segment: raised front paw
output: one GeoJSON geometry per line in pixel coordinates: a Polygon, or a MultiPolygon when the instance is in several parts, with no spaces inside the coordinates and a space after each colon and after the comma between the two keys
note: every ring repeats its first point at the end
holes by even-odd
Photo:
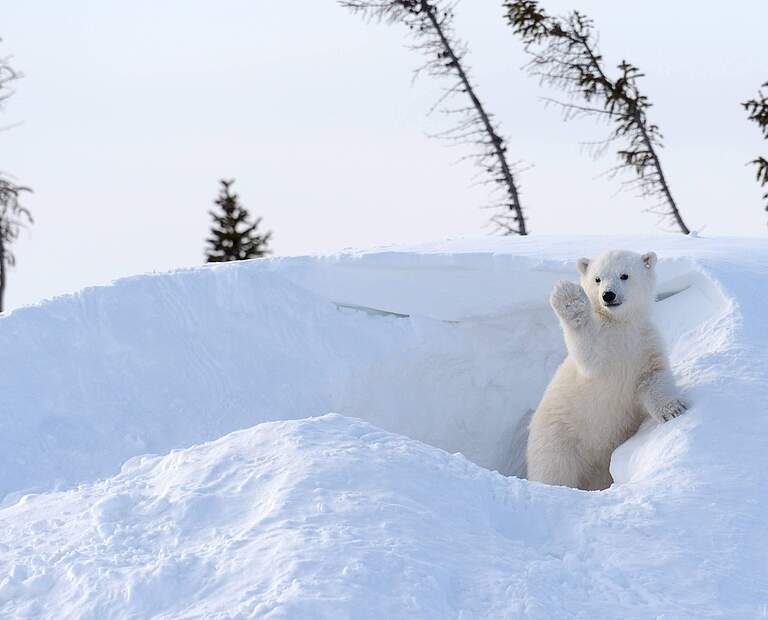
{"type": "Polygon", "coordinates": [[[564,321],[578,326],[582,324],[586,321],[590,311],[590,301],[581,286],[573,282],[565,280],[557,282],[550,296],[550,302],[554,310],[564,321]]]}
{"type": "Polygon", "coordinates": [[[671,401],[651,412],[652,417],[661,423],[666,422],[677,417],[686,411],[689,407],[688,403],[681,399],[675,399],[671,401]]]}

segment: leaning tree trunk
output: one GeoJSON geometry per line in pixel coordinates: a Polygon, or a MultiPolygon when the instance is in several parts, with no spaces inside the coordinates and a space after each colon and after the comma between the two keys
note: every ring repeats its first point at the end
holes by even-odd
{"type": "Polygon", "coordinates": [[[517,224],[517,234],[524,236],[528,234],[517,187],[510,167],[508,163],[503,139],[498,135],[465,70],[451,43],[446,36],[437,18],[434,7],[426,2],[422,2],[423,9],[440,40],[449,59],[449,65],[454,68],[463,87],[464,91],[469,97],[487,135],[489,144],[497,160],[509,202],[509,210],[513,212],[513,219],[517,224]]]}
{"type": "Polygon", "coordinates": [[[4,312],[4,296],[6,281],[6,264],[5,255],[4,240],[0,234],[0,313],[4,312]]]}
{"type": "Polygon", "coordinates": [[[638,123],[642,136],[643,140],[650,155],[652,162],[657,174],[659,184],[670,211],[669,213],[683,234],[690,234],[690,230],[684,221],[675,201],[673,197],[662,168],[661,163],[653,143],[648,134],[645,124],[645,119],[640,119],[638,123]]]}

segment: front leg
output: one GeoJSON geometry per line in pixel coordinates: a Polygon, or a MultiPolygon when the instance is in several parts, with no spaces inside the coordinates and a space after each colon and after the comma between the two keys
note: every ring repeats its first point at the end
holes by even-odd
{"type": "Polygon", "coordinates": [[[606,361],[606,353],[596,346],[598,325],[589,299],[581,286],[572,282],[563,280],[556,283],[550,298],[550,302],[561,323],[567,350],[581,374],[588,377],[599,373],[604,369],[606,361]]]}
{"type": "Polygon", "coordinates": [[[652,369],[642,377],[639,387],[639,394],[641,402],[650,416],[659,423],[666,422],[684,413],[689,407],[689,403],[680,396],[671,373],[667,368],[652,369]]]}

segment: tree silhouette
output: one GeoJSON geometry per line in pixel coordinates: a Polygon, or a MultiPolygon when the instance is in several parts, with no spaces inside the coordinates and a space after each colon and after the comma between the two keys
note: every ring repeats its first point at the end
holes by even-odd
{"type": "Polygon", "coordinates": [[[0,177],[0,312],[4,311],[4,297],[6,286],[8,268],[15,266],[16,262],[15,256],[10,249],[11,244],[18,238],[21,229],[27,224],[33,223],[33,219],[29,211],[19,203],[18,197],[21,192],[30,190],[26,188],[17,186],[0,177]]]}
{"type": "Polygon", "coordinates": [[[514,171],[508,160],[507,143],[501,135],[494,117],[480,100],[465,61],[468,51],[467,45],[457,38],[453,24],[455,2],[440,0],[340,0],[341,5],[366,18],[391,23],[403,23],[408,30],[413,41],[410,47],[425,56],[426,60],[416,74],[425,73],[433,77],[449,79],[449,85],[434,107],[439,108],[455,121],[455,125],[437,136],[456,144],[468,144],[476,147],[476,152],[470,156],[487,175],[487,183],[496,187],[490,207],[501,210],[490,219],[505,234],[527,235],[527,228],[514,171]],[[457,96],[469,99],[469,104],[452,107],[447,104],[457,96]]]}
{"type": "Polygon", "coordinates": [[[597,144],[596,154],[601,154],[608,145],[618,140],[625,144],[616,151],[621,164],[610,171],[614,174],[624,170],[633,171],[635,178],[625,184],[638,190],[640,195],[656,199],[657,203],[648,210],[664,219],[672,221],[685,235],[690,232],[673,197],[658,154],[663,145],[659,127],[648,120],[648,110],[653,106],[639,88],[638,81],[643,75],[637,67],[624,60],[618,65],[619,76],[611,78],[606,72],[592,20],[576,10],[565,17],[548,16],[535,0],[505,0],[504,5],[509,23],[520,37],[532,58],[528,71],[543,83],[560,89],[571,99],[566,102],[550,100],[563,108],[566,119],[582,115],[594,116],[607,121],[615,126],[608,139],[597,144]],[[583,104],[574,100],[583,100],[583,104]]]}
{"type": "MultiPolygon", "coordinates": [[[[748,119],[758,124],[764,139],[768,140],[768,95],[766,95],[760,90],[758,93],[758,98],[749,100],[742,103],[742,105],[749,114],[748,119]]],[[[768,186],[768,158],[760,156],[751,162],[756,168],[756,177],[761,186],[768,186]]],[[[766,210],[768,210],[768,191],[762,196],[766,201],[766,210]]],[[[761,86],[768,89],[768,81],[761,86]]]]}
{"type": "Polygon", "coordinates": [[[262,218],[257,219],[251,223],[249,212],[239,203],[239,195],[232,193],[231,189],[234,179],[228,180],[222,179],[220,193],[214,203],[219,207],[219,211],[208,211],[213,219],[210,235],[206,240],[208,246],[206,250],[206,262],[223,262],[262,257],[270,252],[267,246],[272,234],[270,231],[263,234],[256,233],[262,218]]]}
{"type": "MultiPolygon", "coordinates": [[[[6,288],[8,268],[15,266],[16,262],[15,256],[9,247],[18,238],[20,231],[25,225],[33,223],[33,219],[29,211],[19,203],[19,194],[30,189],[17,185],[0,173],[0,313],[4,308],[4,296],[6,288]]],[[[14,81],[21,77],[10,65],[7,58],[0,58],[0,105],[15,92],[9,86],[14,81]]]]}

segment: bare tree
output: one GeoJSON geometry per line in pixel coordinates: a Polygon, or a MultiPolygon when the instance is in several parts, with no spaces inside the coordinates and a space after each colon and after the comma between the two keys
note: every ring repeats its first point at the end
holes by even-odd
{"type": "MultiPolygon", "coordinates": [[[[15,256],[9,246],[18,238],[20,230],[27,224],[31,224],[33,220],[29,211],[18,202],[19,194],[30,190],[14,183],[0,173],[0,313],[4,307],[4,296],[7,279],[7,269],[15,265],[15,256]]],[[[13,94],[10,84],[21,76],[10,66],[7,58],[0,58],[0,105],[13,94]]]]}
{"type": "Polygon", "coordinates": [[[660,129],[648,120],[648,111],[652,104],[640,91],[637,80],[644,76],[637,67],[624,60],[617,66],[619,73],[617,77],[607,75],[592,20],[576,10],[565,17],[548,16],[535,0],[505,0],[504,5],[508,22],[522,39],[526,50],[532,57],[528,70],[544,84],[556,87],[566,93],[570,101],[547,100],[561,106],[567,119],[585,115],[603,119],[614,125],[609,138],[597,144],[596,154],[600,155],[611,142],[620,141],[625,145],[616,150],[620,164],[610,171],[614,174],[626,170],[633,172],[635,178],[625,184],[639,191],[640,195],[657,200],[656,204],[648,211],[674,223],[684,235],[690,232],[673,197],[658,154],[663,145],[660,129]]]}
{"type": "Polygon", "coordinates": [[[450,82],[444,93],[434,107],[442,107],[442,111],[456,121],[451,129],[437,135],[454,143],[473,145],[478,150],[471,156],[488,177],[487,183],[495,186],[495,195],[490,206],[502,210],[490,219],[505,234],[527,235],[527,228],[514,171],[509,162],[506,142],[500,133],[496,121],[481,101],[472,82],[466,60],[468,49],[465,43],[457,38],[453,24],[455,2],[448,0],[340,0],[341,5],[364,17],[388,23],[402,23],[408,29],[413,42],[410,47],[424,56],[426,60],[417,73],[425,73],[436,78],[448,78],[450,82]],[[457,96],[466,97],[470,102],[455,108],[447,104],[457,96]]]}
{"type": "MultiPolygon", "coordinates": [[[[742,105],[747,111],[749,115],[748,118],[758,124],[764,139],[768,140],[768,96],[760,90],[757,98],[743,102],[742,105]]],[[[756,168],[756,177],[761,186],[768,186],[768,158],[760,156],[751,162],[756,168]]],[[[767,201],[766,208],[768,211],[768,190],[762,197],[767,201]]],[[[768,89],[768,81],[761,86],[768,89]]]]}

